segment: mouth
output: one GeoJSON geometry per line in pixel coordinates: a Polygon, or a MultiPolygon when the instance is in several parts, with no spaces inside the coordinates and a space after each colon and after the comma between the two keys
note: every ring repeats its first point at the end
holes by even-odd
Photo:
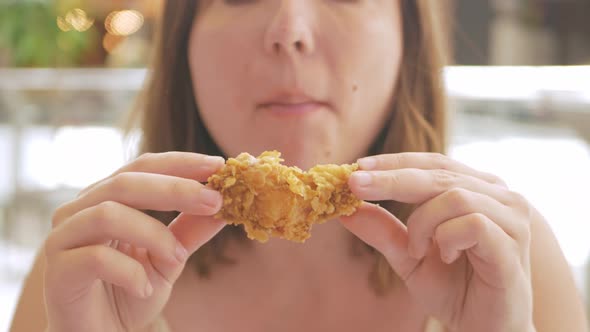
{"type": "Polygon", "coordinates": [[[266,111],[280,115],[296,115],[312,113],[323,109],[327,109],[331,106],[327,103],[300,93],[279,93],[263,102],[258,104],[257,109],[266,111]]]}
{"type": "Polygon", "coordinates": [[[260,109],[279,114],[304,114],[313,112],[317,111],[326,106],[324,103],[315,102],[309,101],[311,102],[293,103],[271,103],[261,104],[259,107],[260,109]]]}

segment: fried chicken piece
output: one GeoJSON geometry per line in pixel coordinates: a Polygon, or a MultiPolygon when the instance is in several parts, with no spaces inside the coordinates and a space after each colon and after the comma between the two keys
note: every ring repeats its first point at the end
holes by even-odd
{"type": "Polygon", "coordinates": [[[353,214],[362,201],[355,197],[350,190],[347,183],[351,173],[358,169],[358,165],[318,165],[305,172],[298,168],[282,165],[283,160],[278,151],[266,151],[256,158],[247,153],[242,153],[236,158],[230,158],[224,167],[208,179],[210,187],[221,192],[223,197],[223,205],[216,217],[223,219],[228,223],[236,225],[243,224],[248,237],[264,243],[270,236],[274,236],[301,243],[310,237],[310,231],[313,224],[320,223],[339,216],[353,214]]]}

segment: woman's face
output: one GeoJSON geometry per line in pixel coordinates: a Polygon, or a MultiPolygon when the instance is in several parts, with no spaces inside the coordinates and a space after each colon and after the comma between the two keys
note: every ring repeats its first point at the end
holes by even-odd
{"type": "Polygon", "coordinates": [[[275,149],[282,152],[287,164],[296,165],[304,169],[320,163],[340,163],[351,162],[365,154],[382,127],[389,111],[399,70],[402,51],[402,26],[399,0],[201,0],[198,16],[193,26],[189,43],[189,61],[194,90],[201,116],[214,140],[226,155],[234,156],[242,152],[257,154],[265,150],[275,149]]]}

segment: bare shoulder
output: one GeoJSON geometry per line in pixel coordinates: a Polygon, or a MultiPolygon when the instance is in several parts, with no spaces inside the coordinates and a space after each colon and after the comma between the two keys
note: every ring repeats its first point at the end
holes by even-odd
{"type": "Polygon", "coordinates": [[[580,294],[576,287],[571,270],[553,233],[546,221],[538,212],[534,211],[534,218],[531,227],[531,269],[533,292],[535,326],[538,332],[563,331],[588,331],[584,305],[580,294]]]}
{"type": "Polygon", "coordinates": [[[47,325],[44,300],[43,295],[43,276],[45,265],[44,253],[41,249],[36,258],[33,266],[24,283],[12,323],[10,332],[40,331],[44,331],[47,325]]]}

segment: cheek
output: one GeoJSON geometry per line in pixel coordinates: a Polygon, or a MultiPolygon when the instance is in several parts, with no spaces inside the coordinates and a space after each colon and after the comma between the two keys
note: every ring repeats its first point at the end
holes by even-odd
{"type": "Polygon", "coordinates": [[[220,148],[227,154],[233,155],[242,152],[232,148],[239,144],[239,138],[247,135],[247,127],[240,125],[247,120],[248,97],[249,93],[247,79],[249,68],[249,63],[246,56],[234,56],[238,54],[244,55],[243,41],[235,40],[235,34],[225,30],[210,30],[203,29],[194,31],[191,36],[189,54],[189,61],[194,93],[201,117],[209,132],[220,148]],[[226,132],[232,132],[236,135],[227,135],[226,132]]]}
{"type": "Polygon", "coordinates": [[[373,103],[371,110],[375,112],[386,111],[390,108],[395,87],[399,75],[401,58],[401,43],[397,44],[394,35],[388,35],[390,43],[385,43],[377,44],[372,47],[373,51],[365,53],[365,70],[361,72],[361,76],[360,81],[363,86],[358,88],[359,94],[366,97],[365,103],[373,103]]]}
{"type": "Polygon", "coordinates": [[[340,87],[340,93],[346,98],[350,98],[349,105],[353,108],[350,115],[358,119],[361,115],[363,123],[379,117],[388,111],[399,73],[402,50],[401,33],[388,21],[381,23],[374,23],[368,26],[364,26],[349,34],[346,39],[340,41],[340,48],[346,44],[346,52],[335,53],[336,63],[334,70],[341,72],[336,76],[342,77],[341,82],[347,82],[340,87]]]}
{"type": "Polygon", "coordinates": [[[335,50],[346,50],[346,52],[334,52],[333,71],[338,72],[338,81],[332,81],[337,84],[340,103],[340,107],[344,109],[343,133],[347,136],[358,138],[350,143],[349,149],[361,155],[365,153],[367,148],[372,144],[381,130],[390,112],[397,79],[399,74],[402,51],[401,33],[389,19],[369,25],[360,24],[358,29],[350,29],[350,33],[342,40],[333,46],[335,50]]]}
{"type": "Polygon", "coordinates": [[[384,19],[380,22],[370,23],[358,38],[361,44],[358,50],[364,50],[356,54],[359,60],[360,75],[362,75],[364,84],[366,84],[365,90],[379,92],[379,91],[388,93],[392,90],[397,77],[402,50],[401,34],[395,20],[388,19],[384,19]]]}
{"type": "Polygon", "coordinates": [[[232,40],[234,37],[229,33],[225,31],[196,31],[191,39],[191,48],[189,53],[191,68],[191,75],[193,79],[195,92],[199,105],[202,109],[220,109],[219,106],[223,106],[225,110],[230,105],[235,105],[239,103],[239,97],[235,92],[243,91],[240,88],[244,86],[245,74],[248,70],[248,62],[244,59],[247,57],[236,57],[235,54],[240,47],[237,42],[232,40]],[[231,95],[231,99],[226,97],[231,95]]]}
{"type": "Polygon", "coordinates": [[[236,38],[236,33],[227,29],[201,29],[193,32],[189,54],[191,66],[191,74],[194,84],[194,91],[200,114],[203,121],[215,141],[226,154],[234,154],[241,151],[234,151],[236,146],[240,144],[240,137],[248,137],[248,127],[243,124],[249,121],[248,112],[251,102],[249,97],[252,93],[249,89],[252,84],[248,84],[248,73],[250,69],[248,58],[248,46],[244,40],[236,38]],[[226,135],[227,131],[236,135],[226,135]],[[239,53],[243,56],[235,56],[239,53]]]}

